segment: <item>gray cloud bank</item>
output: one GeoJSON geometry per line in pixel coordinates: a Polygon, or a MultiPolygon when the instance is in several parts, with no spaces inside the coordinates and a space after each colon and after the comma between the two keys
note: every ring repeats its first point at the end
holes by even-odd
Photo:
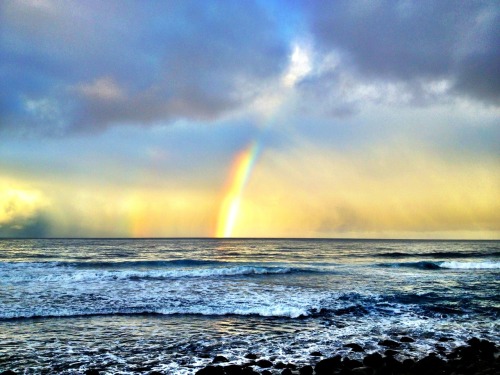
{"type": "MultiPolygon", "coordinates": [[[[260,87],[283,74],[287,66],[292,40],[287,40],[289,26],[282,24],[288,17],[281,17],[259,2],[216,2],[178,1],[146,2],[27,0],[21,1],[5,0],[0,5],[0,84],[0,130],[32,134],[97,131],[116,124],[149,125],[178,119],[211,120],[240,107],[257,95],[260,87]]],[[[337,56],[338,62],[304,78],[298,88],[313,107],[319,98],[333,115],[351,115],[364,100],[402,102],[419,105],[457,97],[464,97],[493,106],[500,105],[500,8],[497,1],[359,1],[303,2],[299,8],[307,31],[319,54],[337,56]],[[361,85],[372,85],[371,92],[361,85]]]]}
{"type": "Polygon", "coordinates": [[[7,90],[2,90],[1,98],[2,127],[40,128],[44,131],[55,132],[69,130],[85,131],[99,129],[115,123],[148,124],[182,117],[193,119],[210,119],[237,107],[254,94],[251,89],[253,82],[265,80],[280,73],[287,60],[287,47],[280,37],[275,23],[263,9],[251,2],[242,3],[222,1],[203,3],[195,1],[130,2],[6,1],[1,6],[2,29],[1,68],[1,79],[7,90]]]}
{"type": "Polygon", "coordinates": [[[341,0],[328,2],[314,2],[305,7],[314,41],[324,54],[333,53],[340,57],[341,63],[306,82],[304,86],[310,90],[319,90],[321,96],[332,88],[339,90],[340,74],[346,71],[360,81],[378,83],[382,88],[389,83],[409,94],[413,103],[421,104],[427,100],[435,100],[437,95],[463,96],[495,106],[500,105],[500,75],[498,71],[500,64],[500,7],[497,1],[430,1],[346,1],[341,0]],[[440,81],[441,87],[435,87],[440,81]]]}

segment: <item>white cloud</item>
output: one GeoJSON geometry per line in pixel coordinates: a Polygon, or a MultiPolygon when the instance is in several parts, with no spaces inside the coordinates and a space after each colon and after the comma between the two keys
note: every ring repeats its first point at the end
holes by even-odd
{"type": "Polygon", "coordinates": [[[310,55],[310,50],[304,46],[295,43],[292,54],[290,58],[289,68],[284,76],[282,81],[285,87],[294,87],[297,82],[308,74],[312,69],[312,63],[310,55]]]}
{"type": "Polygon", "coordinates": [[[104,100],[118,100],[124,98],[125,94],[123,89],[110,77],[102,77],[95,80],[91,83],[81,84],[76,86],[76,90],[85,96],[93,99],[104,100]]]}

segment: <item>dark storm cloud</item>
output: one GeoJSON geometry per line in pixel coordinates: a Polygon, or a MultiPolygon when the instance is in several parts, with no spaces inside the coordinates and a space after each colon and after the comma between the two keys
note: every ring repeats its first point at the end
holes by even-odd
{"type": "Polygon", "coordinates": [[[212,119],[239,106],[254,95],[259,82],[278,75],[284,69],[288,52],[286,44],[270,14],[253,2],[187,2],[163,1],[153,2],[29,1],[4,1],[0,7],[2,21],[0,78],[3,89],[0,95],[1,129],[21,128],[26,132],[37,130],[53,132],[82,131],[104,128],[112,124],[124,123],[145,125],[179,118],[212,119]]]}
{"type": "MultiPolygon", "coordinates": [[[[389,82],[400,84],[418,102],[425,101],[425,84],[431,81],[444,80],[449,81],[448,94],[465,96],[494,105],[500,105],[500,75],[497,70],[500,65],[500,7],[498,1],[337,1],[304,3],[314,41],[324,54],[334,52],[341,56],[341,65],[337,67],[334,77],[341,71],[347,71],[365,81],[378,83],[389,82]]],[[[330,78],[326,75],[320,75],[315,82],[330,78]]],[[[339,85],[333,85],[337,90],[339,85]]]]}
{"type": "Polygon", "coordinates": [[[21,219],[14,223],[0,225],[0,238],[40,238],[47,237],[51,235],[51,228],[52,226],[50,220],[42,215],[38,215],[38,216],[26,219],[21,219]]]}

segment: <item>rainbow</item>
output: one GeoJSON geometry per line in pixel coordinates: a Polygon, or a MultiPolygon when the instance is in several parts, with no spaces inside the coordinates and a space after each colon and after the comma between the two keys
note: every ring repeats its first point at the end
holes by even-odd
{"type": "Polygon", "coordinates": [[[261,149],[259,141],[252,141],[247,147],[236,156],[231,169],[228,185],[222,203],[219,214],[216,228],[215,237],[231,237],[238,215],[241,201],[244,189],[248,181],[261,149]]]}

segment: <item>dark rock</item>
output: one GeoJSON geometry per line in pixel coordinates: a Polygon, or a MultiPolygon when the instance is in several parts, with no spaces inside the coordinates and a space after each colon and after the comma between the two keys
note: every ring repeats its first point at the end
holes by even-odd
{"type": "Polygon", "coordinates": [[[229,362],[229,360],[225,357],[220,355],[216,355],[218,356],[215,356],[212,362],[213,363],[222,363],[229,362]]]}
{"type": "Polygon", "coordinates": [[[241,375],[243,370],[241,366],[237,365],[229,365],[224,367],[225,373],[227,375],[241,375]]]}
{"type": "Polygon", "coordinates": [[[261,375],[272,375],[272,372],[268,370],[265,370],[261,372],[261,375]]]}
{"type": "Polygon", "coordinates": [[[224,371],[223,367],[219,366],[213,366],[209,365],[204,368],[197,371],[196,374],[197,375],[224,375],[224,371]]]}
{"type": "Polygon", "coordinates": [[[440,342],[444,342],[453,341],[453,338],[447,337],[441,337],[437,340],[440,342]]]}
{"type": "Polygon", "coordinates": [[[88,369],[85,371],[85,375],[99,375],[99,371],[96,369],[88,369]]]}
{"type": "Polygon", "coordinates": [[[273,366],[273,363],[271,361],[263,359],[260,360],[256,362],[256,364],[259,367],[264,368],[268,368],[273,366]]]}
{"type": "Polygon", "coordinates": [[[302,375],[312,375],[313,373],[313,367],[309,365],[306,365],[299,369],[299,374],[302,375]]]}
{"type": "Polygon", "coordinates": [[[362,367],[363,365],[361,361],[351,359],[347,357],[345,357],[342,361],[342,368],[350,370],[358,367],[362,367]]]}
{"type": "Polygon", "coordinates": [[[286,365],[282,362],[277,362],[274,366],[274,368],[278,369],[282,369],[286,368],[286,365]]]}
{"type": "Polygon", "coordinates": [[[316,374],[320,375],[327,374],[332,374],[334,370],[335,370],[341,367],[341,361],[342,359],[340,355],[337,355],[337,356],[325,359],[322,360],[317,363],[314,370],[315,370],[316,374]]]}
{"type": "Polygon", "coordinates": [[[357,352],[362,352],[365,350],[358,344],[354,343],[350,343],[343,346],[351,348],[352,351],[357,352]]]}
{"type": "Polygon", "coordinates": [[[376,369],[382,367],[384,363],[384,361],[382,357],[379,353],[375,353],[371,354],[367,354],[363,360],[363,364],[366,366],[376,369]]]}
{"type": "Polygon", "coordinates": [[[322,353],[318,351],[313,351],[315,352],[311,352],[310,355],[311,356],[317,356],[315,357],[323,356],[323,355],[322,353]]]}
{"type": "Polygon", "coordinates": [[[475,348],[479,348],[481,342],[478,338],[474,337],[466,341],[470,346],[475,348]]]}
{"type": "Polygon", "coordinates": [[[286,366],[288,368],[292,370],[294,370],[298,367],[294,364],[292,363],[287,363],[286,366]]]}
{"type": "Polygon", "coordinates": [[[456,352],[460,358],[462,362],[470,363],[475,360],[478,354],[478,348],[468,347],[462,347],[464,346],[456,348],[456,352]]]}
{"type": "Polygon", "coordinates": [[[440,351],[438,352],[442,352],[446,351],[446,348],[444,346],[437,344],[435,346],[436,350],[440,351]]]}
{"type": "Polygon", "coordinates": [[[288,368],[284,369],[281,373],[281,375],[292,375],[292,371],[288,368]]]}
{"type": "Polygon", "coordinates": [[[259,373],[250,368],[244,368],[242,371],[242,375],[259,375],[259,373]]]}
{"type": "Polygon", "coordinates": [[[255,354],[253,353],[249,353],[244,356],[244,357],[248,359],[256,359],[259,357],[255,354]]]}
{"type": "Polygon", "coordinates": [[[407,336],[403,336],[402,338],[401,336],[400,342],[407,343],[411,343],[416,341],[412,338],[407,336]]]}
{"type": "Polygon", "coordinates": [[[415,365],[415,369],[417,373],[436,373],[443,369],[446,363],[445,361],[441,359],[434,355],[429,355],[417,361],[415,365]]]}
{"type": "Polygon", "coordinates": [[[17,373],[11,370],[6,370],[2,372],[1,371],[0,375],[17,375],[17,373]]]}
{"type": "Polygon", "coordinates": [[[384,353],[386,356],[390,356],[391,357],[395,355],[399,354],[399,352],[395,350],[389,349],[384,352],[384,353]]]}
{"type": "Polygon", "coordinates": [[[161,372],[157,371],[153,371],[149,372],[149,375],[165,375],[161,372]]]}
{"type": "Polygon", "coordinates": [[[446,358],[449,360],[456,359],[458,356],[458,352],[457,354],[454,350],[453,352],[446,354],[446,358]]]}
{"type": "Polygon", "coordinates": [[[388,339],[386,340],[382,340],[378,342],[378,346],[379,345],[391,348],[397,348],[401,346],[401,344],[393,340],[388,339]]]}
{"type": "Polygon", "coordinates": [[[351,374],[356,375],[369,375],[373,374],[373,369],[372,369],[368,367],[359,367],[351,370],[351,374]]]}
{"type": "Polygon", "coordinates": [[[495,344],[487,340],[481,340],[479,346],[480,353],[480,357],[485,360],[493,360],[494,358],[495,353],[497,349],[495,344]]]}
{"type": "Polygon", "coordinates": [[[402,363],[398,361],[394,358],[391,356],[387,356],[389,357],[384,358],[385,366],[385,368],[391,372],[396,373],[398,373],[402,372],[403,368],[403,367],[402,363]]]}
{"type": "Polygon", "coordinates": [[[407,371],[411,371],[414,367],[415,365],[415,361],[412,359],[404,359],[402,363],[403,368],[407,371]]]}

